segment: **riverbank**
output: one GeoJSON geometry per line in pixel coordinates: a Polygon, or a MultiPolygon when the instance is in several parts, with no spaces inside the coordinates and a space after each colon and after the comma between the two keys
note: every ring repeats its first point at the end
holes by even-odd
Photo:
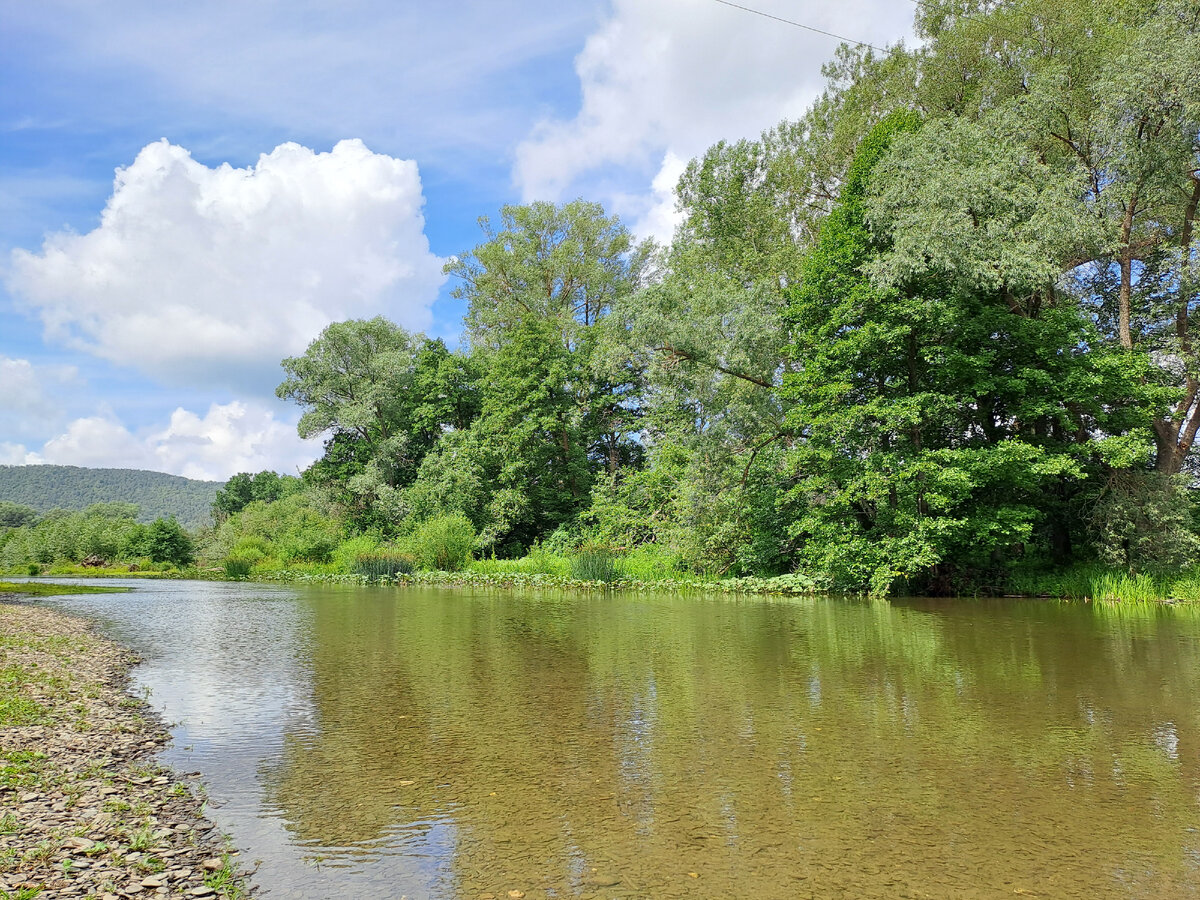
{"type": "Polygon", "coordinates": [[[236,854],[228,853],[223,835],[203,815],[202,787],[155,762],[155,756],[170,737],[147,703],[128,692],[129,671],[137,656],[96,634],[89,623],[42,607],[13,602],[19,595],[0,594],[0,900],[30,900],[35,897],[160,898],[247,897],[246,872],[236,854]]]}

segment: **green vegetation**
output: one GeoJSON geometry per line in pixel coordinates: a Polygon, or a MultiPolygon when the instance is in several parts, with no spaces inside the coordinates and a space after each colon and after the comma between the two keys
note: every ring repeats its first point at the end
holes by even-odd
{"type": "MultiPolygon", "coordinates": [[[[1050,18],[1035,0],[931,2],[916,10],[917,50],[842,49],[827,69],[827,90],[800,121],[780,123],[756,141],[720,142],[689,164],[676,189],[682,220],[669,247],[635,243],[626,226],[592,202],[508,206],[482,224],[482,242],[446,264],[467,309],[462,350],[380,319],[333,323],[299,356],[285,359],[278,395],[299,405],[301,436],[325,438],[324,455],[297,479],[242,472],[214,496],[215,525],[194,538],[200,564],[237,578],[279,574],[400,580],[433,570],[480,578],[644,583],[791,580],[810,589],[871,593],[992,594],[1024,592],[1096,597],[1193,596],[1200,577],[1193,442],[1200,429],[1200,357],[1189,331],[1198,285],[1195,226],[1200,201],[1200,39],[1200,23],[1189,4],[1063,0],[1050,18]]],[[[190,560],[179,534],[132,537],[131,527],[31,521],[27,510],[0,507],[0,564],[10,567],[79,559],[87,546],[105,558],[142,553],[181,566],[190,560]]]]}
{"type": "Polygon", "coordinates": [[[137,508],[133,504],[106,503],[92,505],[79,513],[57,509],[33,519],[30,524],[0,529],[0,571],[26,575],[53,574],[126,574],[130,569],[163,571],[190,565],[195,560],[195,545],[192,536],[173,518],[159,519],[147,525],[136,521],[137,508]]]}
{"type": "Polygon", "coordinates": [[[129,503],[139,508],[135,516],[143,524],[173,516],[188,529],[200,528],[209,521],[211,507],[221,483],[195,480],[158,472],[130,469],[104,469],[49,465],[0,466],[0,529],[30,522],[11,522],[6,510],[12,504],[31,508],[37,513],[45,514],[55,509],[79,511],[96,504],[129,503]]]}
{"type": "Polygon", "coordinates": [[[68,594],[103,593],[122,593],[128,590],[123,587],[97,586],[78,584],[57,584],[41,582],[16,582],[0,581],[0,595],[9,594],[18,594],[34,596],[44,596],[68,594]]]}

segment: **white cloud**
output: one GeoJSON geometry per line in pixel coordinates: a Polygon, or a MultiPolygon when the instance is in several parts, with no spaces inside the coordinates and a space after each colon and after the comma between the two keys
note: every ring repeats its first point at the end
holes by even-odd
{"type": "MultiPolygon", "coordinates": [[[[207,480],[224,480],[236,472],[272,469],[294,475],[321,454],[320,440],[300,440],[293,425],[277,420],[269,407],[232,401],[230,404],[212,404],[204,416],[177,407],[167,424],[136,435],[112,417],[96,416],[75,419],[62,434],[46,442],[41,453],[23,461],[98,467],[143,468],[207,480]]],[[[0,459],[8,452],[14,457],[25,449],[0,444],[0,459]]]]}
{"type": "Polygon", "coordinates": [[[687,160],[668,150],[664,157],[658,173],[651,183],[651,191],[648,209],[634,225],[634,230],[641,235],[654,238],[661,243],[668,244],[671,240],[677,227],[684,217],[676,208],[675,188],[687,165],[687,160]]]}
{"type": "Polygon", "coordinates": [[[62,426],[72,407],[78,407],[77,397],[86,387],[75,366],[35,363],[27,359],[0,355],[0,461],[7,460],[4,464],[21,464],[27,452],[24,445],[44,438],[62,426]]]}
{"type": "Polygon", "coordinates": [[[97,228],[84,235],[66,231],[48,235],[40,252],[14,251],[7,284],[16,298],[40,314],[48,336],[172,383],[221,385],[265,393],[279,380],[278,361],[299,352],[331,321],[382,313],[411,328],[426,328],[431,322],[430,307],[443,280],[440,260],[429,251],[422,213],[423,196],[416,163],[370,152],[359,140],[341,141],[327,154],[283,143],[251,168],[205,167],[185,150],[164,140],[144,147],[130,167],[118,170],[114,188],[97,228]]]}
{"type": "Polygon", "coordinates": [[[0,442],[0,465],[19,465],[36,464],[44,461],[38,454],[28,451],[24,445],[7,442],[0,442]]]}
{"type": "Polygon", "coordinates": [[[23,413],[40,412],[51,402],[46,387],[60,387],[76,381],[78,372],[73,366],[35,366],[29,360],[0,356],[0,413],[9,412],[23,413]]]}
{"type": "MultiPolygon", "coordinates": [[[[799,117],[823,88],[822,64],[834,55],[836,40],[726,6],[694,0],[614,0],[611,14],[589,38],[575,62],[582,96],[579,111],[572,120],[545,118],[518,147],[513,177],[526,199],[560,199],[578,192],[583,180],[611,166],[632,166],[648,175],[658,165],[658,180],[667,179],[682,160],[690,159],[718,140],[756,136],[782,119],[799,117]]],[[[893,0],[844,0],[838,3],[783,4],[777,1],[755,3],[757,9],[881,46],[908,35],[914,10],[893,0]]],[[[639,199],[624,197],[625,213],[639,222],[637,230],[647,234],[664,227],[662,198],[644,192],[639,199]]]]}

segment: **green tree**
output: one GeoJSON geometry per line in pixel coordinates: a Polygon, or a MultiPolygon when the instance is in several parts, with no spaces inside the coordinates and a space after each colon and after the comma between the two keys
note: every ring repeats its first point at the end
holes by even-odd
{"type": "MultiPolygon", "coordinates": [[[[613,308],[636,290],[650,254],[650,245],[634,246],[626,227],[596,204],[578,201],[559,206],[547,203],[504,207],[499,230],[486,218],[481,221],[487,240],[448,264],[445,270],[460,280],[454,294],[468,302],[467,327],[476,363],[485,371],[479,409],[469,440],[455,442],[487,487],[487,499],[468,514],[481,529],[483,545],[518,550],[575,516],[585,505],[597,471],[614,472],[638,457],[636,397],[640,374],[627,356],[613,350],[609,331],[613,308]]],[[[417,484],[412,493],[427,501],[432,493],[417,484]]]]}
{"type": "Polygon", "coordinates": [[[28,506],[8,501],[0,501],[0,528],[16,528],[31,525],[36,521],[38,516],[37,511],[28,506]]]}
{"type": "Polygon", "coordinates": [[[172,564],[178,566],[190,565],[195,559],[195,550],[192,538],[173,517],[157,519],[147,527],[141,541],[140,555],[146,556],[155,562],[172,564]]]}
{"type": "Polygon", "coordinates": [[[1139,386],[1147,371],[1128,357],[1108,351],[1078,307],[1046,295],[1039,304],[1013,302],[1016,287],[1044,283],[1044,270],[1017,254],[1011,270],[990,274],[929,266],[919,271],[900,265],[905,252],[894,248],[911,235],[866,222],[871,182],[892,144],[904,135],[927,136],[914,113],[896,113],[883,120],[863,142],[847,176],[838,205],[821,225],[820,240],[808,257],[790,309],[792,369],[784,376],[784,395],[791,403],[787,422],[799,439],[791,457],[798,480],[792,494],[803,509],[793,527],[808,566],[834,575],[843,585],[886,593],[898,578],[944,590],[976,583],[1021,551],[1068,557],[1073,536],[1067,505],[1087,471],[1105,453],[1094,435],[1123,435],[1148,421],[1139,386]]]}
{"type": "Polygon", "coordinates": [[[328,434],[323,458],[307,471],[306,479],[328,490],[358,528],[395,529],[407,514],[399,492],[413,481],[423,459],[445,429],[466,427],[477,408],[473,366],[463,357],[450,353],[442,342],[415,335],[382,318],[333,323],[300,356],[282,361],[287,377],[277,390],[278,397],[295,401],[305,411],[297,427],[302,438],[328,434]]]}

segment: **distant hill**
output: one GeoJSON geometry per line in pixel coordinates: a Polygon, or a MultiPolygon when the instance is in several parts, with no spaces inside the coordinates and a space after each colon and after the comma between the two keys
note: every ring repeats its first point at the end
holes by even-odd
{"type": "Polygon", "coordinates": [[[124,502],[137,504],[140,509],[139,520],[149,522],[160,517],[174,515],[184,527],[195,528],[211,521],[211,507],[216,493],[225,482],[199,481],[158,472],[130,469],[110,469],[47,465],[0,466],[0,499],[27,505],[41,512],[56,508],[80,510],[96,502],[124,502]]]}

